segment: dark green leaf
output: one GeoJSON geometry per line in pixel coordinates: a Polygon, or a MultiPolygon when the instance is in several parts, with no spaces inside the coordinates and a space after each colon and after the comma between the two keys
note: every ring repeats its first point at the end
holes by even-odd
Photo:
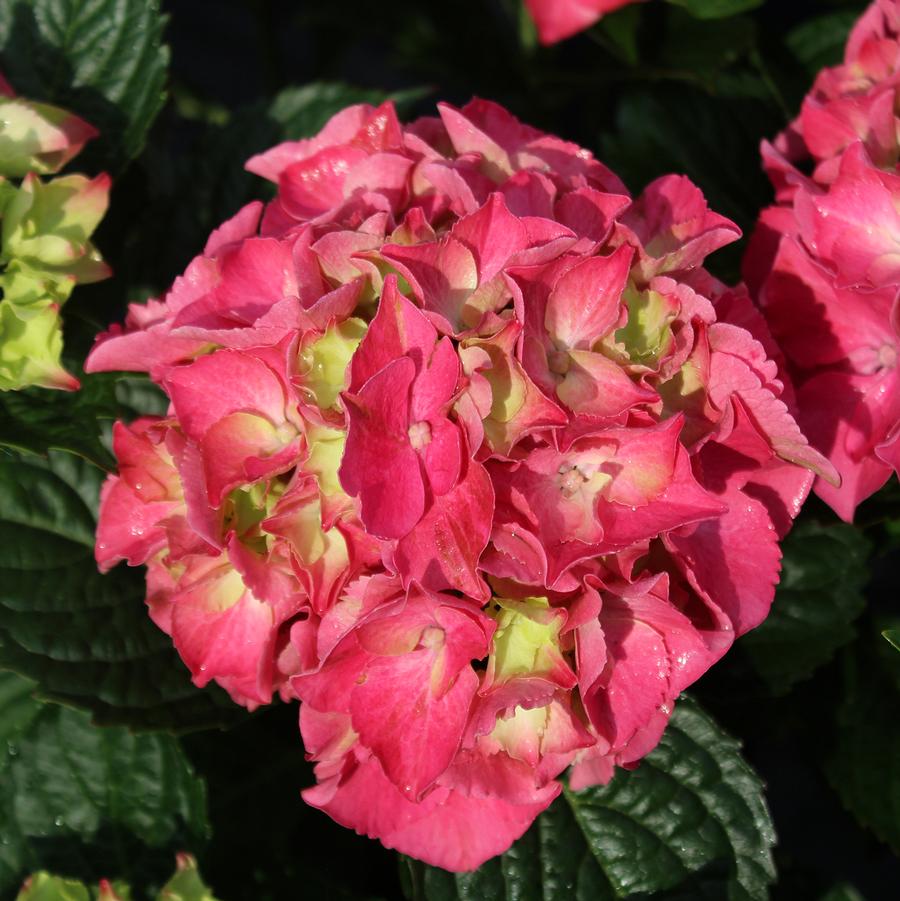
{"type": "Polygon", "coordinates": [[[164,415],[168,402],[160,390],[144,376],[101,373],[81,376],[82,388],[75,392],[50,391],[39,389],[0,393],[0,446],[45,456],[49,450],[65,450],[105,469],[113,468],[115,462],[105,438],[114,419],[132,420],[141,415],[164,415]]]}
{"type": "Polygon", "coordinates": [[[454,875],[409,861],[405,879],[408,896],[436,901],[515,898],[523,901],[634,898],[676,899],[726,898],[735,901],[766,899],[775,873],[771,853],[775,837],[760,780],[739,754],[739,743],[722,731],[694,702],[682,697],[659,746],[632,773],[620,769],[609,784],[579,792],[567,791],[538,819],[530,831],[505,854],[488,862],[473,874],[454,875]]]}
{"type": "Polygon", "coordinates": [[[52,102],[79,114],[102,132],[90,156],[97,164],[117,170],[141,151],[149,128],[163,104],[169,51],[161,42],[165,19],[160,15],[157,0],[10,0],[0,5],[0,53],[5,74],[17,92],[33,99],[52,102]]]}
{"type": "Polygon", "coordinates": [[[869,577],[867,562],[871,545],[861,532],[846,523],[824,526],[805,522],[793,530],[783,543],[783,570],[770,615],[761,626],[743,638],[740,645],[771,690],[777,693],[785,693],[798,681],[811,675],[817,667],[829,661],[837,650],[855,636],[853,622],[866,606],[862,591],[869,577]]]}
{"type": "Polygon", "coordinates": [[[0,397],[0,445],[43,455],[50,449],[68,450],[106,468],[110,468],[114,461],[109,451],[102,443],[99,419],[113,419],[119,410],[116,399],[114,379],[105,375],[83,377],[83,388],[76,392],[52,392],[40,389],[3,393],[0,397]]]}
{"type": "Polygon", "coordinates": [[[813,78],[823,67],[836,65],[841,62],[847,36],[858,15],[857,11],[847,10],[837,10],[803,21],[786,35],[786,42],[796,59],[800,61],[813,78]]]}
{"type": "MultiPolygon", "coordinates": [[[[0,736],[5,736],[7,747],[0,780],[0,891],[13,889],[29,871],[42,868],[88,878],[100,875],[130,877],[149,864],[140,846],[168,849],[161,857],[171,867],[171,853],[185,843],[193,844],[206,838],[205,789],[181,751],[178,740],[168,735],[135,735],[122,728],[99,728],[91,725],[87,714],[50,704],[33,706],[23,727],[20,702],[10,712],[0,707],[0,736]]],[[[3,674],[0,689],[9,693],[12,675],[3,674]]],[[[24,682],[19,692],[29,691],[32,684],[24,682]]]]}
{"type": "Polygon", "coordinates": [[[666,0],[671,4],[685,8],[694,16],[701,19],[715,19],[729,17],[761,6],[765,0],[666,0]]]}
{"type": "Polygon", "coordinates": [[[822,901],[866,901],[863,897],[851,884],[844,883],[835,886],[819,899],[822,901]]]}
{"type": "Polygon", "coordinates": [[[8,453],[0,458],[0,665],[38,681],[40,695],[89,708],[99,722],[125,723],[142,728],[194,729],[230,721],[241,714],[220,691],[197,690],[167,637],[150,621],[145,608],[143,571],[120,566],[104,577],[98,572],[93,557],[94,511],[103,472],[71,455],[53,452],[45,459],[8,453]]]}
{"type": "Polygon", "coordinates": [[[673,11],[670,15],[670,26],[653,48],[647,63],[659,67],[673,78],[699,82],[712,93],[720,91],[723,85],[716,76],[724,69],[748,54],[754,45],[756,36],[756,24],[750,17],[738,17],[713,21],[699,20],[679,11],[673,11]]]}
{"type": "Polygon", "coordinates": [[[882,632],[883,637],[896,649],[900,651],[900,629],[887,629],[882,632]]]}
{"type": "Polygon", "coordinates": [[[888,844],[896,851],[900,851],[900,689],[900,656],[892,652],[877,633],[873,633],[846,653],[843,694],[837,713],[835,736],[826,764],[826,771],[832,785],[847,808],[880,839],[888,844]]]}

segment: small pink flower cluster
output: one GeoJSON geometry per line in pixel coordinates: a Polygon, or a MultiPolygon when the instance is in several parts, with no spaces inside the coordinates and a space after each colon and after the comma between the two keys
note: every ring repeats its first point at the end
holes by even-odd
{"type": "Polygon", "coordinates": [[[801,425],[813,444],[828,457],[843,479],[839,488],[817,479],[814,491],[844,519],[851,522],[858,504],[879,489],[900,466],[900,309],[897,298],[900,279],[900,120],[897,115],[900,81],[900,1],[877,0],[859,20],[848,39],[843,65],[821,71],[797,118],[772,144],[763,142],[763,162],[776,190],[776,205],[763,211],[745,261],[745,276],[785,354],[797,389],[801,425]]]}
{"type": "Polygon", "coordinates": [[[451,871],[471,869],[509,846],[562,789],[557,778],[569,765],[574,789],[608,780],[614,765],[631,766],[657,743],[676,697],[768,612],[779,570],[778,535],[787,531],[817,472],[830,475],[830,465],[808,445],[789,412],[764,323],[743,291],[728,290],[701,267],[706,254],[739,236],[734,224],[708,210],[701,192],[684,177],[662,177],[634,201],[614,175],[583,149],[528,127],[494,104],[478,100],[402,127],[391,104],[339,112],[313,139],[286,143],[250,160],[247,168],[278,183],[278,197],[265,208],[251,203],[220,228],[163,299],[132,307],[126,325],[98,338],[88,369],[147,371],[172,400],[168,417],[115,425],[114,439],[120,470],[103,489],[96,558],[105,570],[121,560],[148,565],[148,603],[153,620],[170,635],[198,685],[215,680],[249,708],[269,702],[274,691],[302,701],[300,729],[319,781],[304,797],[341,823],[451,871]]]}

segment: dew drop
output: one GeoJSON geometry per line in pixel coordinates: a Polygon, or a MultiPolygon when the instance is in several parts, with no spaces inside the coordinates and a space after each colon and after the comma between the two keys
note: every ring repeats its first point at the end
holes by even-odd
{"type": "Polygon", "coordinates": [[[64,821],[62,816],[57,816],[54,820],[54,822],[55,826],[60,827],[63,825],[64,821]]]}

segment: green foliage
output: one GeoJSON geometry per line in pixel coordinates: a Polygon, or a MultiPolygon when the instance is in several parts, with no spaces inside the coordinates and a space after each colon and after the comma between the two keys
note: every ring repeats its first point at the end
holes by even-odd
{"type": "Polygon", "coordinates": [[[166,849],[165,858],[185,843],[193,844],[206,838],[205,787],[183,755],[176,738],[161,734],[135,735],[122,728],[95,728],[85,713],[27,698],[32,685],[9,673],[0,674],[0,697],[17,697],[15,705],[0,707],[0,738],[5,739],[7,752],[0,759],[0,891],[11,891],[31,869],[46,868],[95,879],[98,872],[122,878],[157,872],[158,849],[166,849]]]}
{"type": "Polygon", "coordinates": [[[787,36],[787,45],[796,58],[803,64],[812,79],[822,67],[838,64],[842,59],[844,46],[847,36],[856,18],[856,11],[846,9],[830,11],[801,23],[791,30],[787,36]]]}
{"type": "Polygon", "coordinates": [[[93,556],[96,501],[103,472],[67,453],[51,452],[46,459],[7,453],[0,457],[0,665],[36,680],[43,696],[90,709],[101,723],[125,723],[142,728],[192,729],[229,722],[241,714],[219,691],[196,690],[167,638],[148,618],[143,602],[144,586],[143,572],[119,567],[107,575],[98,573],[93,556]]]}
{"type": "MultiPolygon", "coordinates": [[[[123,883],[101,885],[92,891],[82,882],[62,878],[43,871],[29,876],[15,901],[129,901],[131,894],[129,887],[123,883]]],[[[216,901],[210,890],[202,881],[194,858],[189,855],[178,854],[177,871],[155,896],[155,901],[216,901]]]]}
{"type": "Polygon", "coordinates": [[[821,901],[865,901],[861,894],[851,885],[844,883],[835,886],[819,899],[821,901]]]}
{"type": "Polygon", "coordinates": [[[666,0],[671,4],[683,7],[696,17],[700,19],[715,19],[733,16],[761,6],[764,0],[666,0]]]}
{"type": "Polygon", "coordinates": [[[84,153],[96,165],[118,171],[142,150],[149,129],[165,100],[165,84],[170,51],[161,43],[165,19],[159,15],[158,0],[10,0],[0,6],[0,57],[5,74],[18,93],[73,110],[99,129],[103,137],[98,147],[84,153]]]}
{"type": "Polygon", "coordinates": [[[810,522],[801,524],[791,532],[783,543],[783,570],[770,615],[761,626],[743,638],[740,645],[773,693],[785,693],[799,680],[809,677],[817,668],[831,659],[836,651],[855,637],[854,622],[866,605],[862,591],[869,577],[868,562],[871,544],[860,531],[845,523],[825,526],[810,522]]]}
{"type": "Polygon", "coordinates": [[[730,737],[694,701],[682,698],[658,747],[632,773],[619,769],[609,784],[577,792],[567,790],[510,851],[471,874],[454,875],[408,861],[407,897],[432,901],[516,898],[526,901],[552,901],[573,898],[611,899],[644,897],[653,892],[653,898],[727,898],[731,901],[753,901],[766,898],[775,873],[771,854],[774,832],[759,778],[741,757],[738,742],[730,737]]]}
{"type": "Polygon", "coordinates": [[[900,659],[874,630],[860,645],[850,649],[845,656],[842,696],[837,714],[834,744],[827,759],[827,774],[832,785],[847,808],[882,841],[900,852],[900,659]]]}

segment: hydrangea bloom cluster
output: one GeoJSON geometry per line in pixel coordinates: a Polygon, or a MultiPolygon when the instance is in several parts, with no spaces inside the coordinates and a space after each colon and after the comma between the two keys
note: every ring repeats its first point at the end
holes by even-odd
{"type": "Polygon", "coordinates": [[[817,472],[831,477],[830,465],[809,446],[789,412],[764,323],[744,291],[729,290],[703,269],[705,255],[739,236],[734,224],[709,210],[700,191],[684,177],[662,177],[633,200],[617,178],[585,150],[527,126],[493,103],[477,100],[403,127],[392,106],[356,106],[339,113],[312,139],[281,144],[246,165],[279,186],[274,202],[247,206],[222,226],[162,299],[131,307],[126,324],[99,337],[87,369],[147,371],[172,400],[168,416],[114,427],[119,470],[104,486],[96,553],[101,567],[147,563],[149,614],[171,637],[199,686],[214,679],[249,709],[280,696],[301,701],[300,727],[319,782],[304,797],[340,823],[451,871],[468,870],[506,849],[562,790],[557,778],[568,766],[574,789],[606,781],[616,765],[632,766],[657,743],[679,693],[767,615],[779,569],[778,536],[788,529],[817,472]]]}
{"type": "Polygon", "coordinates": [[[641,0],[525,0],[525,5],[535,23],[540,41],[546,45],[556,43],[590,27],[605,15],[618,9],[641,0]]]}
{"type": "Polygon", "coordinates": [[[0,390],[15,390],[32,385],[69,390],[79,387],[78,380],[64,370],[60,361],[62,343],[59,310],[76,284],[101,280],[111,273],[88,238],[106,211],[110,179],[105,173],[91,180],[81,175],[67,175],[43,182],[39,176],[55,173],[68,163],[97,132],[80,118],[56,107],[19,98],[0,75],[0,305],[0,390]]]}
{"type": "Polygon", "coordinates": [[[900,181],[900,120],[897,115],[900,78],[900,4],[895,0],[877,0],[856,24],[847,42],[844,64],[821,71],[797,118],[772,144],[763,143],[763,163],[776,189],[776,205],[763,211],[745,261],[745,274],[786,357],[797,388],[801,425],[813,444],[828,457],[843,478],[839,488],[818,480],[814,489],[844,520],[851,521],[858,504],[877,490],[900,466],[900,375],[897,367],[900,344],[900,315],[897,298],[900,275],[900,181]]]}

